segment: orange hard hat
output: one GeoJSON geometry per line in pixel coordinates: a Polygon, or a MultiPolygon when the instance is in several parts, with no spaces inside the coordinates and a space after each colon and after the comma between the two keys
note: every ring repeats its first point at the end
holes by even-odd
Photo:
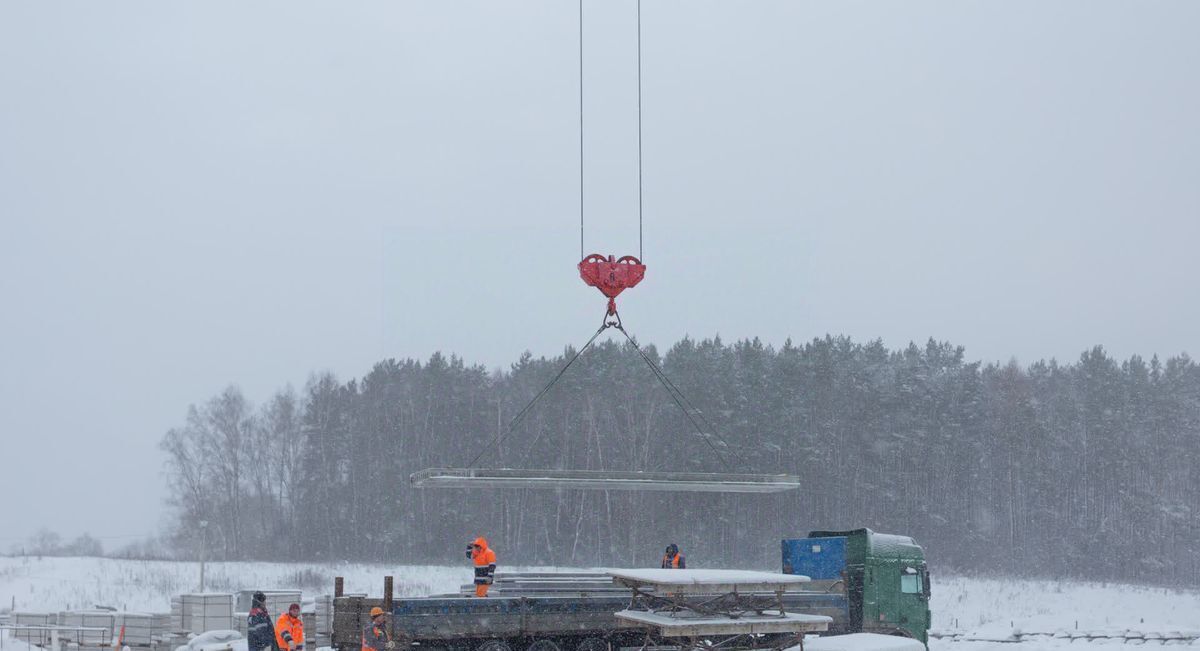
{"type": "Polygon", "coordinates": [[[381,607],[375,606],[370,611],[370,617],[372,618],[386,614],[385,612],[381,607]]]}

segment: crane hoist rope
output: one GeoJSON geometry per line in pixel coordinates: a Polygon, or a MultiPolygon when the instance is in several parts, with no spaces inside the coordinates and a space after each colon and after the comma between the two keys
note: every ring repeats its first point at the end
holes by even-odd
{"type": "Polygon", "coordinates": [[[579,0],[579,66],[580,156],[580,242],[582,259],[577,266],[581,278],[588,285],[596,288],[608,299],[606,312],[599,328],[550,380],[512,419],[503,432],[499,432],[492,444],[479,451],[466,467],[471,469],[488,450],[498,447],[516,428],[539,400],[544,397],[606,329],[614,328],[623,334],[702,439],[715,454],[727,471],[732,470],[729,462],[713,440],[717,439],[726,451],[735,451],[720,435],[699,409],[695,408],[679,388],[626,330],[617,311],[615,300],[618,295],[640,283],[645,276],[646,268],[640,257],[643,253],[642,87],[641,24],[641,0],[637,0],[637,64],[638,166],[638,215],[639,257],[628,255],[620,257],[595,253],[583,255],[585,214],[584,133],[583,0],[579,0]]]}

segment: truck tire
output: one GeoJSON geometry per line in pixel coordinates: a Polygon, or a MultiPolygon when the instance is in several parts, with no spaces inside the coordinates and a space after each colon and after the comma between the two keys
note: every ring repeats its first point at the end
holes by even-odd
{"type": "Polygon", "coordinates": [[[491,639],[483,642],[478,646],[477,646],[475,651],[513,651],[512,646],[503,640],[497,639],[491,639]]]}
{"type": "Polygon", "coordinates": [[[589,637],[580,641],[576,647],[575,651],[609,651],[609,645],[607,641],[599,637],[589,637]]]}
{"type": "Polygon", "coordinates": [[[532,642],[526,649],[526,651],[562,651],[560,645],[552,639],[548,638],[539,638],[532,642]]]}

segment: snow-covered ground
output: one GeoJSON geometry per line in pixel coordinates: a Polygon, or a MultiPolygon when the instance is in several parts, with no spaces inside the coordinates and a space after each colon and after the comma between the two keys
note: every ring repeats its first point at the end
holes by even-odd
{"type": "MultiPolygon", "coordinates": [[[[0,610],[54,611],[107,606],[142,612],[168,612],[172,595],[198,591],[199,586],[199,564],[167,561],[142,561],[95,558],[0,557],[0,610]]],[[[397,595],[417,596],[457,590],[458,586],[472,581],[472,570],[465,564],[460,567],[290,563],[232,562],[205,564],[205,588],[209,591],[232,592],[244,589],[301,588],[307,597],[332,593],[334,576],[344,576],[346,593],[382,594],[383,576],[394,575],[397,595]]]]}
{"type": "MultiPolygon", "coordinates": [[[[1174,633],[1200,637],[1200,591],[1157,588],[1119,584],[1070,581],[1012,580],[935,576],[932,582],[933,594],[931,605],[934,632],[946,637],[931,640],[930,651],[1013,651],[1012,641],[1019,639],[1021,651],[1085,645],[1135,645],[1174,646],[1180,642],[1153,638],[1174,633]],[[1135,639],[1139,633],[1151,639],[1135,639]],[[1123,640],[1126,633],[1133,639],[1123,640]]],[[[1199,639],[1191,647],[1200,647],[1199,639]]]]}
{"type": "MultiPolygon", "coordinates": [[[[1200,634],[1200,592],[1089,582],[986,579],[935,575],[931,607],[934,631],[946,636],[930,642],[931,651],[1013,651],[1013,644],[998,641],[1011,638],[1014,632],[1025,635],[1019,648],[1024,651],[1064,646],[1122,644],[1114,640],[1084,640],[1067,637],[1077,631],[1089,633],[1135,630],[1159,635],[1179,631],[1200,634]]],[[[0,612],[13,607],[17,610],[51,611],[108,606],[137,611],[167,612],[171,596],[197,590],[200,567],[195,563],[78,558],[0,557],[0,612]]],[[[390,564],[240,563],[209,563],[206,568],[206,588],[211,591],[234,591],[245,589],[301,588],[308,597],[332,592],[333,576],[345,576],[347,592],[381,593],[383,575],[396,576],[396,592],[404,597],[456,591],[461,584],[470,583],[472,572],[465,562],[462,566],[400,566],[390,564]]],[[[1146,644],[1163,645],[1161,641],[1149,640],[1146,644]]]]}

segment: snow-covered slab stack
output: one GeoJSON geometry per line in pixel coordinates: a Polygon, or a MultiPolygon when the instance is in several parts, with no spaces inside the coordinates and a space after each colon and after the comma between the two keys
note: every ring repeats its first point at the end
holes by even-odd
{"type": "Polygon", "coordinates": [[[96,610],[60,611],[58,618],[59,626],[65,628],[60,633],[60,639],[83,646],[97,647],[111,644],[113,632],[116,627],[117,615],[114,611],[96,610]]]}
{"type": "Polygon", "coordinates": [[[319,595],[314,600],[315,631],[317,638],[326,639],[332,634],[333,614],[333,595],[319,595]]]}
{"type": "Polygon", "coordinates": [[[11,613],[11,624],[17,628],[12,632],[12,637],[27,643],[41,646],[50,644],[51,638],[50,627],[57,624],[57,613],[29,611],[16,611],[11,613]]]}
{"type": "MultiPolygon", "coordinates": [[[[179,595],[178,614],[179,612],[178,626],[179,630],[200,633],[207,631],[232,629],[234,621],[233,612],[233,595],[229,593],[198,593],[179,595]]],[[[173,601],[173,611],[176,606],[173,601]]]]}
{"type": "Polygon", "coordinates": [[[710,569],[611,569],[606,571],[616,584],[632,588],[653,588],[656,592],[676,594],[695,594],[777,592],[796,591],[802,589],[803,585],[811,581],[808,576],[755,571],[710,569]]]}
{"type": "Polygon", "coordinates": [[[114,637],[120,635],[120,627],[124,627],[124,644],[130,646],[150,646],[155,638],[165,633],[165,628],[162,624],[163,616],[149,613],[123,612],[118,615],[114,637]]]}
{"type": "Polygon", "coordinates": [[[52,626],[57,624],[58,613],[47,612],[27,611],[13,611],[11,615],[12,624],[24,626],[52,626]]]}
{"type": "Polygon", "coordinates": [[[240,613],[248,613],[252,607],[253,593],[262,592],[266,598],[266,609],[275,618],[286,611],[291,603],[302,603],[302,594],[301,590],[279,589],[263,590],[242,590],[237,593],[236,611],[240,613]]]}
{"type": "Polygon", "coordinates": [[[689,637],[713,635],[747,635],[825,631],[833,620],[828,616],[788,613],[781,614],[777,611],[765,611],[762,615],[746,614],[735,619],[726,617],[699,616],[694,613],[686,612],[671,613],[623,610],[616,613],[617,618],[630,623],[656,628],[662,637],[689,637]]]}
{"type": "Polygon", "coordinates": [[[782,592],[798,590],[811,580],[806,576],[741,570],[675,569],[607,570],[614,583],[633,590],[634,597],[630,608],[616,613],[616,617],[626,623],[653,628],[663,637],[691,637],[713,635],[749,635],[826,631],[833,620],[827,616],[783,612],[782,592]],[[727,602],[715,612],[711,595],[723,595],[727,602]],[[765,599],[756,596],[765,593],[778,595],[765,599]],[[654,599],[645,599],[648,594],[654,594],[654,599]]]}

